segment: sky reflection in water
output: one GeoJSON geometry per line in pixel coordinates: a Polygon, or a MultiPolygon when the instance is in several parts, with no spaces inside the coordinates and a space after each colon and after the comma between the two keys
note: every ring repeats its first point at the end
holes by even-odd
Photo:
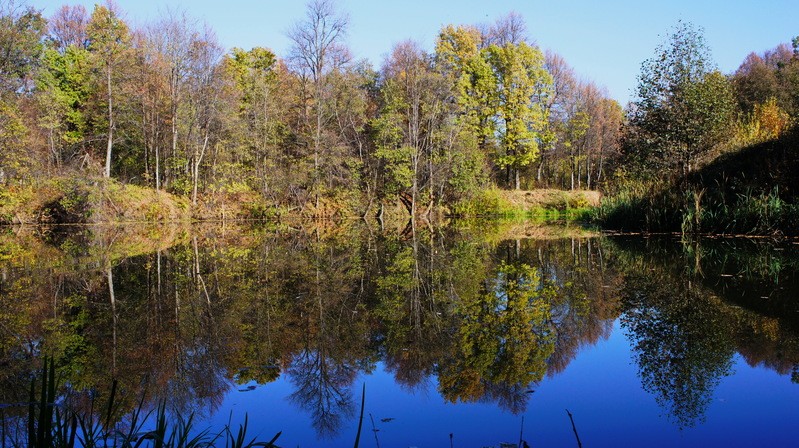
{"type": "Polygon", "coordinates": [[[22,401],[27,377],[40,359],[17,341],[41,341],[41,351],[55,354],[74,401],[80,406],[83,387],[103,392],[114,372],[131,396],[141,391],[142,378],[148,378],[152,404],[165,397],[174,409],[199,409],[204,423],[219,428],[248,414],[250,433],[267,440],[281,430],[280,446],[348,446],[354,442],[362,384],[367,387],[362,445],[401,446],[449,446],[451,433],[453,446],[493,446],[525,440],[533,446],[576,446],[566,409],[572,413],[585,446],[791,445],[799,404],[799,374],[799,306],[796,302],[798,257],[783,247],[749,241],[708,241],[687,245],[671,239],[596,238],[532,231],[538,239],[492,237],[491,228],[453,232],[381,233],[280,235],[267,232],[183,235],[146,243],[127,234],[50,237],[46,242],[18,236],[1,242],[19,253],[2,264],[0,324],[19,338],[3,338],[0,354],[11,368],[1,377],[4,403],[22,401]]]}
{"type": "MultiPolygon", "coordinates": [[[[680,429],[672,423],[650,394],[642,390],[627,338],[616,321],[610,338],[582,350],[564,372],[544,380],[535,390],[527,410],[518,416],[491,403],[448,404],[436,391],[435,378],[429,380],[426,387],[409,391],[397,385],[381,363],[373,374],[359,376],[354,385],[367,384],[367,397],[361,446],[376,447],[369,414],[373,415],[381,446],[449,446],[449,434],[453,433],[454,446],[498,446],[501,442],[518,443],[523,414],[524,418],[523,438],[532,446],[577,446],[565,408],[572,412],[584,446],[637,446],[660,447],[691,446],[791,446],[795,441],[795,420],[799,413],[799,385],[791,384],[790,379],[767,368],[750,366],[739,356],[735,355],[734,374],[721,380],[706,414],[706,421],[696,427],[680,429]],[[383,418],[394,418],[384,423],[383,418]]],[[[309,415],[297,411],[288,398],[294,387],[282,378],[248,392],[237,392],[242,387],[234,387],[214,417],[206,421],[214,427],[226,424],[231,411],[238,417],[247,411],[252,427],[263,428],[263,436],[283,430],[280,440],[284,446],[350,446],[357,432],[357,415],[342,427],[338,437],[320,440],[311,425],[309,415]]]]}

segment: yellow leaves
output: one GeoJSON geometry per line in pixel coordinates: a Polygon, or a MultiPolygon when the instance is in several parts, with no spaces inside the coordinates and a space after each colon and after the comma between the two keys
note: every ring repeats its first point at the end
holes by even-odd
{"type": "Polygon", "coordinates": [[[436,44],[436,54],[440,62],[444,63],[452,68],[464,65],[465,61],[478,55],[482,38],[478,29],[472,26],[460,26],[446,25],[440,32],[436,44]]]}
{"type": "Polygon", "coordinates": [[[770,97],[765,103],[755,105],[753,113],[753,120],[758,121],[762,133],[769,138],[779,138],[788,127],[790,119],[789,115],[777,105],[776,98],[770,97]]]}
{"type": "Polygon", "coordinates": [[[783,135],[785,131],[789,129],[791,122],[791,117],[777,103],[776,98],[772,97],[764,102],[754,106],[753,112],[739,123],[736,133],[736,140],[740,145],[745,146],[752,145],[766,141],[776,139],[783,135]]]}

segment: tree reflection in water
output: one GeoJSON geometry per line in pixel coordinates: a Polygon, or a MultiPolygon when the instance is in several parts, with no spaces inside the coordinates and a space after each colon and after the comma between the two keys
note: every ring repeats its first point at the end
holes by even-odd
{"type": "MultiPolygon", "coordinates": [[[[765,349],[777,342],[785,351],[771,354],[773,360],[788,360],[794,366],[799,360],[797,333],[789,329],[796,318],[789,313],[777,320],[747,309],[748,297],[756,293],[758,298],[770,291],[776,294],[771,302],[775,307],[790,296],[776,297],[782,294],[776,283],[763,284],[763,270],[758,268],[758,257],[742,257],[735,263],[730,257],[734,252],[720,250],[718,243],[710,242],[703,248],[697,241],[685,246],[666,240],[638,241],[634,242],[622,240],[616,249],[618,269],[623,275],[621,322],[631,342],[643,388],[655,396],[656,400],[678,427],[687,428],[703,422],[716,388],[722,379],[732,373],[733,357],[736,351],[747,356],[754,340],[765,349]],[[729,288],[728,282],[736,282],[735,289],[729,288]],[[764,333],[764,327],[772,330],[764,333]]],[[[783,275],[795,276],[795,271],[788,270],[783,275]]],[[[755,350],[763,355],[768,351],[755,350]]]]}
{"type": "Polygon", "coordinates": [[[372,372],[380,361],[402,387],[413,389],[434,385],[449,402],[491,402],[514,413],[524,413],[539,382],[564,370],[582,348],[609,336],[614,321],[620,317],[631,343],[643,386],[682,428],[701,422],[719,380],[729,373],[733,354],[739,352],[749,361],[795,377],[799,356],[797,305],[790,300],[797,264],[790,254],[732,258],[724,247],[584,238],[492,239],[490,232],[416,229],[404,235],[357,229],[320,229],[289,235],[253,229],[243,232],[204,230],[191,237],[177,232],[160,239],[122,232],[109,236],[87,233],[46,243],[32,235],[4,236],[0,243],[16,252],[0,266],[0,402],[24,402],[29,379],[44,353],[54,355],[72,401],[90,409],[89,395],[110,388],[109,354],[115,353],[117,378],[124,393],[119,415],[134,406],[146,383],[152,404],[167,396],[173,409],[215,411],[235,382],[267,384],[285,374],[294,388],[289,400],[308,415],[321,436],[332,437],[354,417],[353,383],[360,374],[372,372]],[[775,289],[767,303],[758,298],[776,281],[786,290],[775,289]],[[732,269],[740,276],[720,276],[732,269]]]}
{"type": "Polygon", "coordinates": [[[351,387],[357,371],[346,365],[337,363],[318,351],[305,350],[296,356],[288,370],[292,382],[297,390],[290,395],[290,400],[312,416],[313,426],[321,436],[327,437],[335,436],[343,423],[354,416],[355,408],[351,391],[351,387]]]}
{"type": "Polygon", "coordinates": [[[681,428],[690,427],[704,420],[706,410],[721,379],[731,373],[734,348],[725,327],[728,323],[723,315],[718,312],[718,303],[712,303],[712,298],[705,297],[692,286],[689,281],[674,282],[650,272],[643,276],[628,275],[625,290],[625,311],[622,317],[622,324],[632,342],[634,355],[644,389],[653,394],[658,403],[667,410],[674,421],[681,428]]]}

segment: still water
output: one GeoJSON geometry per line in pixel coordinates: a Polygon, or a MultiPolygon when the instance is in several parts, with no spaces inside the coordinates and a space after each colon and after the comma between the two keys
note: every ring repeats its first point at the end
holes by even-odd
{"type": "Polygon", "coordinates": [[[577,446],[576,434],[584,446],[794,446],[799,408],[799,246],[790,242],[716,239],[687,243],[671,237],[653,238],[598,236],[577,229],[480,223],[437,229],[382,230],[363,225],[267,228],[200,227],[188,229],[108,228],[6,231],[0,238],[0,399],[5,423],[22,419],[29,386],[45,355],[55,357],[63,405],[88,409],[119,381],[119,420],[144,397],[147,408],[165,400],[169,409],[180,415],[196,414],[201,426],[216,429],[248,419],[249,433],[266,441],[282,430],[278,446],[353,446],[365,388],[362,446],[577,446]]]}

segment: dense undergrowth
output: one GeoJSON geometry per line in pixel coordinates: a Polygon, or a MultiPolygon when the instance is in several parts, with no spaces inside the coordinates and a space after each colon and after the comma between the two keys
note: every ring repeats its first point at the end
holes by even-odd
{"type": "Polygon", "coordinates": [[[616,193],[603,199],[600,207],[593,211],[593,219],[603,228],[624,231],[662,232],[677,232],[685,234],[730,234],[799,236],[799,204],[797,200],[797,187],[799,183],[799,154],[796,149],[798,139],[796,131],[779,139],[765,142],[723,155],[704,167],[684,178],[645,183],[630,183],[616,193]]]}
{"type": "Polygon", "coordinates": [[[527,191],[523,190],[511,190],[487,189],[469,200],[463,201],[453,206],[452,211],[455,216],[462,217],[492,217],[536,220],[540,221],[563,220],[580,220],[588,218],[593,207],[599,204],[599,193],[594,191],[587,191],[581,190],[571,191],[544,189],[527,191]]]}

